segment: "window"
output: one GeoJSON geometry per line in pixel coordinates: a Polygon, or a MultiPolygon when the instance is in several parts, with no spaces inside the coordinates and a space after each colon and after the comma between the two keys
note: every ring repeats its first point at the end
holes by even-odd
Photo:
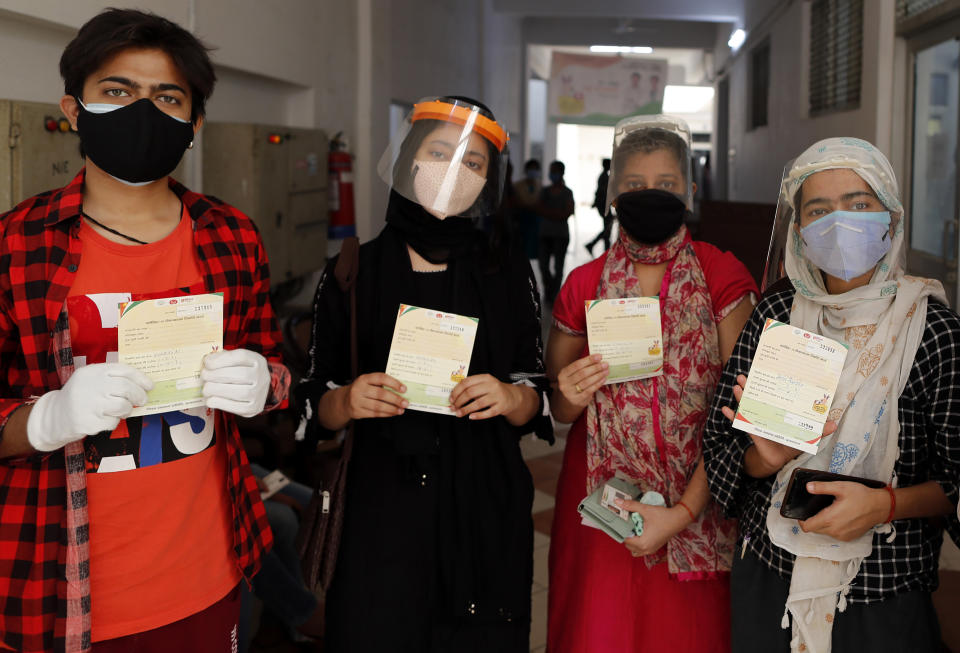
{"type": "Polygon", "coordinates": [[[946,73],[931,73],[930,78],[930,105],[942,107],[946,107],[949,102],[949,75],[946,73]]]}
{"type": "Polygon", "coordinates": [[[829,112],[859,108],[861,79],[863,28],[863,0],[813,0],[811,7],[810,34],[810,49],[809,114],[813,116],[829,112]]]}
{"type": "Polygon", "coordinates": [[[898,20],[902,20],[916,15],[945,3],[946,0],[897,0],[896,5],[896,15],[898,20]]]}
{"type": "Polygon", "coordinates": [[[753,49],[750,54],[749,82],[750,96],[748,123],[751,130],[768,124],[768,108],[770,73],[770,42],[767,40],[753,49]]]}

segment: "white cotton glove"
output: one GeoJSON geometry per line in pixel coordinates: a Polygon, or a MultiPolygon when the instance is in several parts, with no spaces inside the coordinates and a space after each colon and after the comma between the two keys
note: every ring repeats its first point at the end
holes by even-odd
{"type": "Polygon", "coordinates": [[[270,389],[271,378],[268,363],[262,355],[246,349],[235,349],[216,352],[206,355],[200,377],[203,382],[202,392],[208,407],[223,410],[244,417],[252,417],[262,412],[270,389]]]}
{"type": "Polygon", "coordinates": [[[135,406],[141,406],[147,403],[147,391],[153,388],[153,383],[141,372],[128,365],[119,363],[103,363],[85,366],[77,369],[61,389],[45,393],[32,407],[27,424],[27,435],[30,446],[39,451],[52,451],[86,436],[115,429],[120,420],[128,416],[135,406]]]}

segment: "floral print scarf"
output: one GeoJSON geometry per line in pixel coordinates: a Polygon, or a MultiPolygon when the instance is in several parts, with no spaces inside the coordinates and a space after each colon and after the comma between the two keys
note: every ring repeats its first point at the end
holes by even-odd
{"type": "MultiPolygon", "coordinates": [[[[646,246],[631,242],[622,231],[608,253],[601,276],[597,296],[602,299],[642,296],[642,291],[633,266],[634,260],[647,264],[668,263],[659,294],[664,348],[664,374],[657,377],[602,386],[587,409],[587,493],[614,476],[625,478],[644,491],[653,490],[663,494],[669,507],[679,502],[701,456],[703,427],[721,369],[717,329],[709,290],[686,227],[681,227],[678,233],[660,245],[646,246]]],[[[712,500],[699,518],[670,540],[664,549],[644,558],[649,567],[667,559],[670,574],[682,580],[702,579],[730,569],[735,538],[735,523],[725,519],[712,500]]]]}

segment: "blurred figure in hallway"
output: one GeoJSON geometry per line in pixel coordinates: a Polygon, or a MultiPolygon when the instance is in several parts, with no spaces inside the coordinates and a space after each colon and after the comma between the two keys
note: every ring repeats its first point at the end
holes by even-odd
{"type": "Polygon", "coordinates": [[[539,229],[540,216],[537,212],[537,206],[542,186],[542,173],[540,161],[536,159],[529,159],[524,166],[524,178],[512,184],[514,195],[513,227],[518,243],[522,243],[522,249],[528,259],[536,259],[538,255],[539,229]]]}
{"type": "Polygon", "coordinates": [[[603,229],[596,237],[585,245],[588,252],[593,256],[593,248],[602,239],[604,243],[604,252],[610,248],[610,240],[613,222],[613,217],[611,213],[606,210],[606,202],[607,190],[610,174],[611,159],[605,157],[602,162],[603,169],[597,181],[597,188],[595,192],[595,199],[592,207],[597,209],[603,220],[603,229]]]}
{"type": "Polygon", "coordinates": [[[567,221],[574,212],[575,206],[572,191],[565,186],[564,179],[565,165],[559,161],[554,161],[550,164],[549,173],[551,185],[541,190],[538,208],[541,217],[539,241],[539,263],[546,301],[551,303],[558,292],[563,279],[564,260],[569,242],[569,232],[567,221]],[[550,262],[553,258],[553,272],[550,271],[550,262]]]}

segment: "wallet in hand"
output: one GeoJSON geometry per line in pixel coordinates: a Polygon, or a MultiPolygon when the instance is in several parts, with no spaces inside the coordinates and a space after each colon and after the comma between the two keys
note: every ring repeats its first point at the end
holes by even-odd
{"type": "Polygon", "coordinates": [[[884,488],[887,484],[877,480],[851,476],[806,468],[795,468],[790,477],[780,509],[780,514],[784,517],[790,519],[804,520],[809,519],[833,503],[834,499],[832,495],[813,495],[806,491],[806,483],[814,481],[831,482],[840,481],[860,483],[874,489],[884,488]]]}
{"type": "MultiPolygon", "coordinates": [[[[642,534],[643,521],[639,514],[633,514],[613,503],[614,499],[636,500],[640,493],[639,489],[630,483],[620,478],[611,478],[580,502],[578,510],[585,520],[589,521],[589,525],[599,528],[619,543],[623,543],[625,539],[642,534]]],[[[665,505],[663,497],[658,492],[646,492],[640,500],[645,504],[661,506],[665,505]]]]}

